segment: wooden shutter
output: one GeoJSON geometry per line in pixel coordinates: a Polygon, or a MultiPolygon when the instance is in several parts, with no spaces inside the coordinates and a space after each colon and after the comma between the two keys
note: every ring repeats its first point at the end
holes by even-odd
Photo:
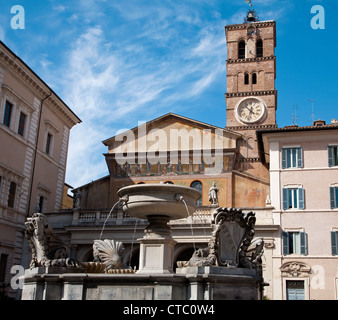
{"type": "Polygon", "coordinates": [[[297,158],[298,162],[297,165],[298,168],[302,168],[303,166],[303,155],[302,148],[297,148],[297,158]]]}
{"type": "Polygon", "coordinates": [[[286,149],[282,149],[282,167],[283,169],[287,168],[287,151],[286,149]]]}
{"type": "Polygon", "coordinates": [[[335,166],[334,165],[334,147],[330,146],[328,146],[328,155],[329,167],[335,166]]]}
{"type": "Polygon", "coordinates": [[[332,255],[338,255],[337,241],[338,236],[338,232],[334,231],[332,231],[331,234],[331,243],[332,255]]]}
{"type": "Polygon", "coordinates": [[[289,208],[288,201],[288,190],[287,188],[283,188],[283,210],[287,210],[289,208]]]}
{"type": "Polygon", "coordinates": [[[288,255],[289,253],[289,236],[288,232],[283,232],[282,234],[283,250],[283,255],[288,255]]]}
{"type": "Polygon", "coordinates": [[[298,201],[299,209],[305,209],[304,193],[304,189],[303,188],[299,188],[298,191],[298,201]]]}
{"type": "Polygon", "coordinates": [[[300,232],[300,253],[304,255],[307,255],[307,244],[306,233],[304,232],[300,232]]]}
{"type": "Polygon", "coordinates": [[[330,187],[330,199],[331,209],[334,209],[336,206],[335,191],[335,187],[330,187]]]}

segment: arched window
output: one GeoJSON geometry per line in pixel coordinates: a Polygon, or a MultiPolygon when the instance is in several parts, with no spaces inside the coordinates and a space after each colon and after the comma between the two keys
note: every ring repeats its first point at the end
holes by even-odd
{"type": "Polygon", "coordinates": [[[241,40],[238,45],[238,59],[245,59],[245,57],[246,45],[244,40],[241,40]]]}
{"type": "Polygon", "coordinates": [[[170,181],[167,181],[163,184],[169,184],[173,185],[174,183],[170,181]]]}
{"type": "Polygon", "coordinates": [[[257,75],[258,74],[254,73],[252,75],[252,84],[257,84],[257,75]]]}
{"type": "MultiPolygon", "coordinates": [[[[190,187],[202,193],[203,187],[202,183],[199,181],[195,181],[191,183],[190,187]]],[[[196,206],[202,206],[202,196],[198,201],[197,199],[196,206]]]]}
{"type": "Polygon", "coordinates": [[[263,43],[262,39],[258,39],[256,43],[256,56],[259,57],[263,57],[263,43]]]}
{"type": "Polygon", "coordinates": [[[244,83],[245,85],[249,85],[249,74],[247,73],[245,73],[244,78],[244,83]]]}

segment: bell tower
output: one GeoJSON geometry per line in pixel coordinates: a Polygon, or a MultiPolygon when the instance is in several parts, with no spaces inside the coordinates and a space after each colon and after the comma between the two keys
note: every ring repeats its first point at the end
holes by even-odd
{"type": "Polygon", "coordinates": [[[275,21],[260,21],[254,9],[251,8],[242,24],[228,25],[225,28],[227,44],[227,93],[225,93],[227,109],[227,129],[241,133],[246,141],[243,144],[247,146],[247,150],[241,150],[240,152],[244,158],[258,158],[258,154],[256,140],[256,130],[265,128],[276,127],[277,92],[275,88],[276,70],[276,58],[275,54],[276,40],[276,25],[275,21]]]}

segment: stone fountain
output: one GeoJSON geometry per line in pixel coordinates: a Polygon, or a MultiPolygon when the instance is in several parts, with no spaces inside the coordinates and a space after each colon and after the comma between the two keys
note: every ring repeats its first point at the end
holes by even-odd
{"type": "Polygon", "coordinates": [[[199,192],[191,188],[176,185],[158,184],[145,184],[125,187],[118,191],[122,208],[128,215],[141,219],[147,219],[149,223],[142,238],[138,240],[140,244],[140,254],[139,269],[135,272],[122,264],[123,244],[110,239],[95,240],[93,246],[94,261],[85,263],[70,257],[65,247],[58,238],[55,244],[50,241],[54,233],[44,215],[37,213],[26,221],[26,238],[32,251],[32,260],[30,268],[25,272],[22,299],[33,300],[99,300],[217,300],[230,299],[257,300],[262,298],[263,284],[261,265],[261,256],[263,252],[263,240],[254,240],[255,213],[244,213],[239,209],[215,208],[212,219],[213,231],[207,248],[196,250],[189,261],[180,261],[174,274],[173,269],[173,252],[176,242],[172,236],[169,221],[186,218],[194,213],[196,201],[202,196],[199,192]]]}
{"type": "Polygon", "coordinates": [[[176,185],[158,184],[144,184],[142,185],[136,185],[125,187],[119,190],[118,194],[123,204],[123,210],[131,216],[142,219],[147,219],[150,224],[146,227],[144,237],[138,240],[140,243],[140,260],[138,274],[162,274],[173,273],[173,252],[176,242],[172,237],[169,221],[173,220],[186,218],[194,213],[195,209],[195,203],[201,197],[201,193],[191,188],[176,185]]]}

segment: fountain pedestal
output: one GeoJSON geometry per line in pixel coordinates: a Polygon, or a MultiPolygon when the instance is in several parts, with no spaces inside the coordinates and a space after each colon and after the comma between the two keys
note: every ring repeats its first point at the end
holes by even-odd
{"type": "Polygon", "coordinates": [[[196,201],[201,197],[200,193],[194,189],[181,186],[158,184],[147,184],[143,185],[136,185],[125,187],[119,190],[118,194],[123,201],[123,210],[131,216],[148,220],[149,224],[145,229],[145,233],[144,237],[138,240],[140,243],[140,252],[139,269],[137,274],[169,274],[173,273],[173,253],[176,242],[171,235],[171,229],[168,223],[170,220],[186,218],[194,213],[196,201]]]}
{"type": "Polygon", "coordinates": [[[145,236],[137,240],[140,242],[140,257],[138,274],[148,274],[157,273],[164,274],[173,273],[173,257],[174,247],[177,242],[171,237],[171,229],[168,224],[170,218],[166,216],[150,216],[148,218],[149,224],[145,230],[145,236]]]}

